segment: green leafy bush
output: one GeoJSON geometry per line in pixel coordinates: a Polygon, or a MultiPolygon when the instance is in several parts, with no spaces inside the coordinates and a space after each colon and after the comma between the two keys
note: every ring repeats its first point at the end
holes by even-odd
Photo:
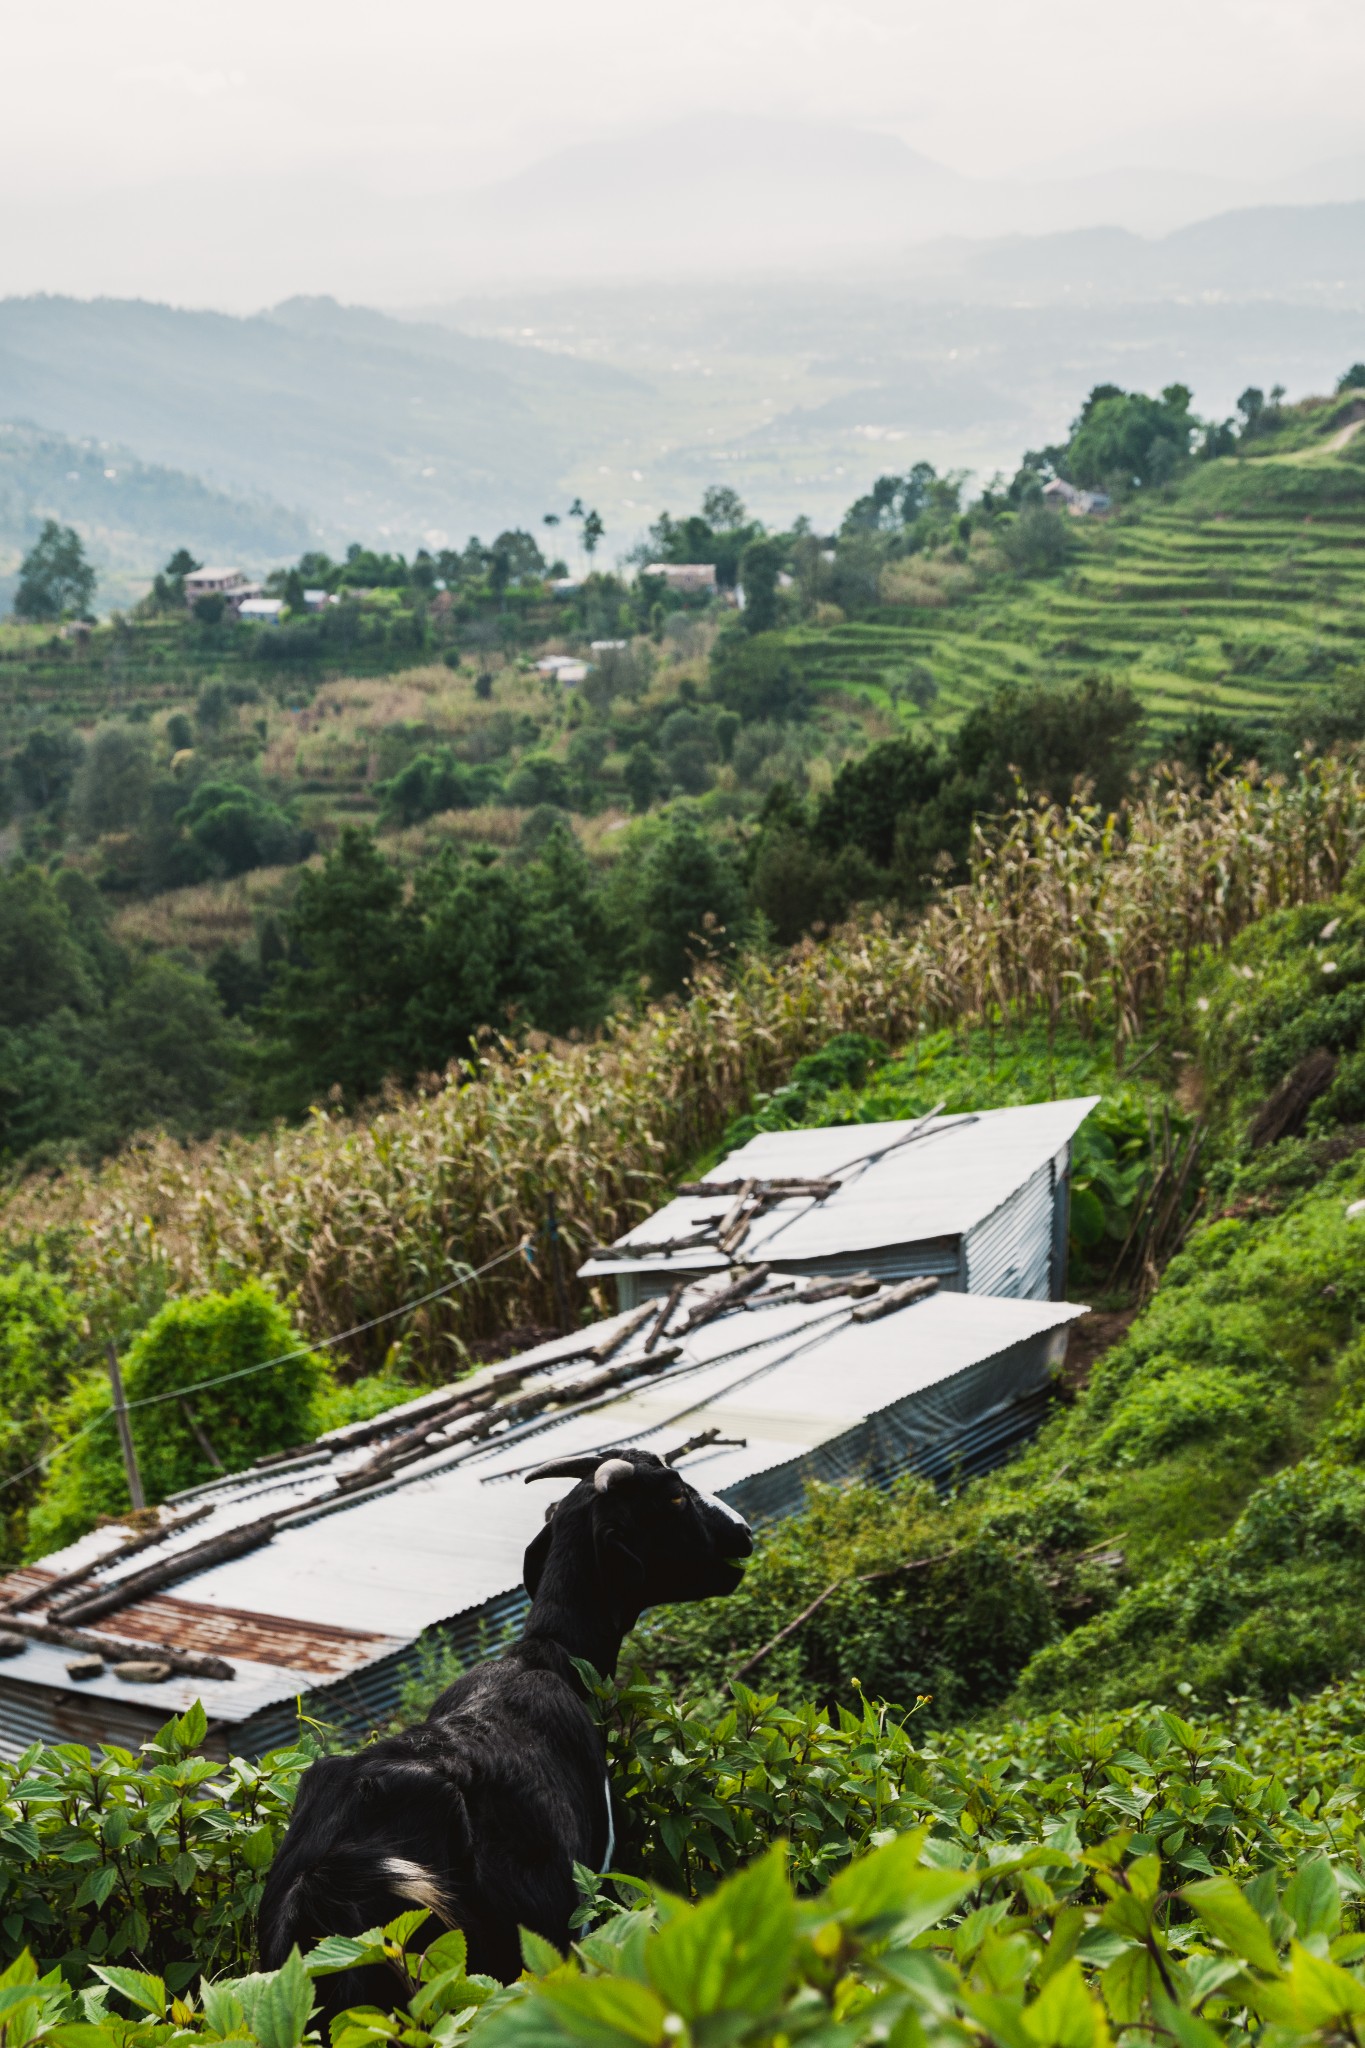
{"type": "MultiPolygon", "coordinates": [[[[305,1348],[284,1308],[254,1280],[229,1293],[174,1299],[158,1312],[135,1339],[122,1365],[143,1486],[151,1503],[214,1476],[205,1441],[226,1469],[239,1470],[268,1452],[298,1443],[313,1434],[327,1371],[319,1357],[305,1348]],[[250,1369],[292,1353],[286,1362],[264,1373],[250,1369]]],[[[105,1374],[95,1371],[76,1381],[55,1420],[60,1451],[29,1519],[29,1554],[40,1556],[74,1539],[102,1513],[126,1512],[130,1504],[105,1374]]]]}
{"type": "Polygon", "coordinates": [[[11,1962],[0,1978],[0,2024],[17,2048],[187,2048],[196,2040],[297,2048],[309,2033],[314,1979],[368,1961],[391,1965],[399,2011],[355,2010],[333,2024],[333,2048],[450,2048],[474,2031],[485,2048],[692,2043],[698,2048],[789,2042],[1006,2043],[1006,2048],[1105,2047],[1116,2030],[1199,2048],[1259,2033],[1276,2048],[1348,2040],[1364,2006],[1359,1738],[1365,1725],[1365,1691],[1357,1684],[1241,1725],[1147,1708],[1111,1719],[1057,1716],[991,1733],[915,1740],[915,1725],[874,1704],[832,1718],[743,1691],[720,1719],[698,1719],[669,1695],[629,1686],[605,1701],[624,1826],[621,1877],[605,1882],[584,1872],[580,1934],[567,1958],[527,1931],[522,1980],[507,1990],[467,1973],[464,1938],[413,1913],[359,1938],[333,1937],[271,1974],[245,1973],[263,1876],[311,1744],[252,1766],[195,1759],[205,1721],[196,1709],[162,1731],[141,1765],[117,1751],[96,1768],[78,1747],[36,1752],[0,1770],[0,1939],[11,1962]]]}
{"type": "Polygon", "coordinates": [[[176,1992],[198,1977],[248,1968],[253,1956],[256,1915],[267,1869],[287,1821],[299,1775],[316,1749],[277,1752],[258,1765],[236,1758],[227,1764],[194,1754],[206,1731],[205,1711],[198,1704],[163,1728],[138,1758],[115,1747],[96,1759],[78,1745],[31,1749],[15,1763],[0,1765],[0,1928],[7,1957],[29,1948],[76,1982],[98,1964],[126,1961],[158,1972],[176,1992]]]}
{"type": "Polygon", "coordinates": [[[18,1261],[0,1275],[0,1480],[8,1482],[0,1496],[0,1565],[17,1563],[22,1552],[26,1512],[38,1484],[30,1469],[47,1446],[54,1410],[63,1395],[75,1359],[76,1317],[66,1293],[47,1269],[28,1261],[18,1261]]]}

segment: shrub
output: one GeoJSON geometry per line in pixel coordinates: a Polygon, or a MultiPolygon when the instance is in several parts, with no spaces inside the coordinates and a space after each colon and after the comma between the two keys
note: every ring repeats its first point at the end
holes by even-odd
{"type": "MultiPolygon", "coordinates": [[[[227,1470],[239,1470],[266,1453],[306,1440],[315,1427],[316,1402],[325,1384],[325,1366],[304,1347],[287,1313],[258,1282],[248,1281],[232,1293],[173,1300],[158,1312],[131,1345],[122,1369],[141,1475],[149,1503],[212,1477],[215,1469],[203,1447],[206,1438],[227,1470]],[[251,1371],[269,1359],[288,1359],[266,1373],[251,1371]]],[[[30,1520],[30,1553],[37,1556],[62,1546],[93,1525],[97,1514],[127,1511],[129,1497],[104,1374],[94,1372],[76,1383],[56,1419],[59,1452],[30,1520]]]]}
{"type": "Polygon", "coordinates": [[[37,1476],[28,1470],[49,1443],[54,1409],[65,1391],[75,1358],[76,1316],[65,1291],[45,1267],[21,1260],[0,1275],[0,1481],[7,1482],[0,1496],[0,1565],[16,1564],[22,1551],[25,1512],[37,1489],[37,1476]]]}

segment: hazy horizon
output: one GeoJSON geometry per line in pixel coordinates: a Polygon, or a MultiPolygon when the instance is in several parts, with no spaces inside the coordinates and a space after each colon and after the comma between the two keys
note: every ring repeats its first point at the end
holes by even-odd
{"type": "MultiPolygon", "coordinates": [[[[6,51],[25,88],[7,106],[0,157],[9,203],[0,222],[0,296],[43,291],[130,296],[249,312],[299,291],[388,306],[449,296],[479,285],[630,275],[631,252],[615,229],[641,179],[663,181],[655,248],[635,239],[634,260],[653,275],[668,273],[668,242],[694,189],[718,270],[771,256],[779,269],[838,256],[844,225],[854,248],[909,246],[947,231],[985,234],[1109,223],[1152,233],[1244,203],[1365,198],[1359,106],[1365,84],[1365,15],[1337,0],[1155,0],[1140,19],[1069,0],[1022,12],[1000,0],[955,13],[876,0],[752,0],[740,11],[702,0],[668,26],[620,0],[588,0],[570,15],[534,0],[513,14],[454,12],[412,0],[377,19],[350,0],[302,0],[285,10],[243,0],[230,19],[153,0],[67,0],[9,23],[6,51]],[[799,239],[820,131],[828,180],[847,208],[799,239]],[[879,165],[893,188],[885,220],[865,218],[879,165]],[[669,147],[690,160],[660,166],[669,147]]],[[[684,234],[679,270],[697,269],[684,234]]]]}

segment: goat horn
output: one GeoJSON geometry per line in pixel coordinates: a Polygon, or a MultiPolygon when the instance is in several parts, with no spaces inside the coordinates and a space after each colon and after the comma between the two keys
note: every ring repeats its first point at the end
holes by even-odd
{"type": "Polygon", "coordinates": [[[635,1466],[626,1459],[614,1457],[601,1462],[595,1470],[593,1482],[596,1492],[605,1493],[613,1486],[635,1478],[635,1466]]]}
{"type": "Polygon", "coordinates": [[[599,1454],[594,1453],[551,1461],[536,1467],[524,1474],[524,1484],[538,1480],[563,1477],[578,1479],[592,1478],[598,1470],[600,1459],[599,1454]]]}

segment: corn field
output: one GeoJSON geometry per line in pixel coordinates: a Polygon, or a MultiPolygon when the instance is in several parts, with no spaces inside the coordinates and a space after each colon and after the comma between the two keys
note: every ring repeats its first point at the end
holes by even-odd
{"type": "Polygon", "coordinates": [[[1210,793],[1166,777],[1114,817],[1085,804],[1023,806],[977,833],[971,878],[902,926],[875,916],[777,959],[750,957],[729,973],[701,971],[686,998],[614,1018],[591,1043],[515,1045],[494,1039],[420,1092],[391,1098],[358,1120],[320,1107],[303,1126],[186,1148],[159,1136],[135,1145],[102,1169],[26,1181],[9,1196],[4,1223],[12,1243],[57,1230],[86,1302],[116,1310],[164,1291],[197,1291],[255,1275],[296,1301],[303,1326],[318,1339],[395,1308],[534,1236],[534,1259],[510,1259],[492,1275],[351,1345],[348,1368],[375,1367],[398,1332],[406,1371],[435,1379],[451,1371],[470,1342],[519,1320],[556,1321],[545,1234],[547,1194],[555,1193],[568,1277],[591,1244],[611,1238],[657,1204],[669,1178],[715,1140],[755,1092],[782,1081],[794,1060],[842,1030],[868,1031],[897,1046],[923,1026],[1072,1022],[1125,1043],[1166,1006],[1181,1004],[1194,965],[1264,912],[1332,894],[1365,843],[1365,788],[1356,759],[1309,760],[1297,782],[1228,775],[1210,793]]]}

